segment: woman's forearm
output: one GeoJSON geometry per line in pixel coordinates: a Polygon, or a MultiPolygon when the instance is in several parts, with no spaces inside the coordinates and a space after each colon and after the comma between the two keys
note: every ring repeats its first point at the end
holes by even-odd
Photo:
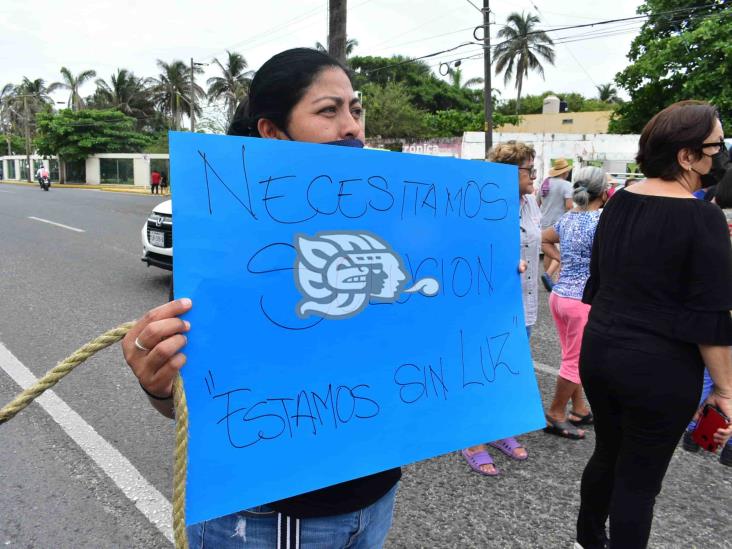
{"type": "Polygon", "coordinates": [[[542,242],[541,246],[543,254],[548,257],[561,263],[561,258],[560,254],[553,243],[546,242],[542,242]]]}
{"type": "Polygon", "coordinates": [[[716,392],[728,398],[732,398],[732,348],[728,346],[698,345],[704,362],[714,383],[716,392]]]}

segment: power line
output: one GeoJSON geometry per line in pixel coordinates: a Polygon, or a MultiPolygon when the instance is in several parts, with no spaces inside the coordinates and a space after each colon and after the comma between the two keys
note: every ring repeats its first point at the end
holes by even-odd
{"type": "Polygon", "coordinates": [[[482,12],[481,8],[480,8],[471,1],[473,0],[467,0],[467,2],[471,5],[478,11],[482,14],[482,12]]]}
{"type": "MultiPolygon", "coordinates": [[[[545,29],[529,32],[526,36],[543,33],[591,27],[644,20],[682,12],[687,12],[689,16],[699,9],[707,9],[711,6],[705,5],[699,5],[686,8],[680,8],[652,14],[647,14],[630,17],[605,20],[582,24],[572,25],[545,29]]],[[[401,62],[376,68],[364,72],[368,74],[414,62],[424,59],[434,57],[444,53],[450,52],[468,45],[482,45],[477,42],[467,42],[457,46],[436,52],[413,58],[401,62]]],[[[592,33],[592,35],[576,35],[579,36],[587,36],[587,39],[604,36],[613,36],[612,32],[616,32],[622,34],[630,31],[630,29],[617,32],[619,29],[608,29],[608,33],[592,33]]],[[[572,36],[558,38],[554,43],[559,44],[579,41],[579,38],[572,36]]],[[[512,40],[506,40],[491,46],[493,50],[500,46],[508,44],[512,40]]],[[[705,17],[714,17],[722,12],[718,12],[705,17]]],[[[677,18],[671,18],[672,23],[677,18]]]]}
{"type": "Polygon", "coordinates": [[[384,44],[390,43],[392,40],[400,38],[405,36],[428,25],[434,21],[443,20],[445,15],[452,12],[463,9],[461,5],[454,8],[443,12],[442,12],[435,17],[424,22],[408,30],[399,33],[399,35],[391,37],[388,39],[377,43],[372,46],[371,51],[379,51],[379,49],[386,49],[384,48],[378,48],[384,44]]]}

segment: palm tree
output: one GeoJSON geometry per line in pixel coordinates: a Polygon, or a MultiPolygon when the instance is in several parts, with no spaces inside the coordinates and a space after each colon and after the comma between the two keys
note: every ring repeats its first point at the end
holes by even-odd
{"type": "Polygon", "coordinates": [[[240,53],[227,51],[227,58],[225,66],[216,57],[213,62],[221,69],[222,75],[207,79],[208,89],[207,93],[209,100],[218,100],[223,98],[227,114],[226,126],[230,124],[237,106],[242,99],[247,96],[252,79],[255,71],[246,71],[248,65],[245,59],[240,53]]]}
{"type": "Polygon", "coordinates": [[[536,70],[544,78],[544,71],[539,57],[554,65],[555,55],[552,46],[553,42],[545,32],[536,29],[536,25],[541,21],[537,15],[513,12],[507,19],[506,25],[499,30],[497,37],[504,40],[496,45],[494,53],[496,64],[495,74],[504,73],[504,84],[508,84],[515,72],[515,86],[518,90],[516,104],[516,115],[520,110],[520,100],[524,76],[528,77],[529,70],[536,70]]]}
{"type": "Polygon", "coordinates": [[[14,89],[17,96],[27,96],[30,102],[29,107],[32,110],[39,111],[43,106],[53,104],[53,100],[49,95],[51,89],[45,85],[45,80],[40,78],[32,80],[24,76],[21,84],[14,89]]]}
{"type": "Polygon", "coordinates": [[[620,99],[617,94],[617,90],[611,83],[606,84],[598,85],[595,87],[598,91],[598,100],[609,103],[619,103],[620,99]]]}
{"type": "Polygon", "coordinates": [[[7,82],[0,91],[0,131],[6,140],[8,155],[12,154],[11,145],[11,136],[14,129],[17,125],[18,117],[18,111],[13,107],[16,100],[15,93],[16,89],[13,84],[7,82]]]}
{"type": "MultiPolygon", "coordinates": [[[[358,40],[354,38],[355,39],[348,39],[346,42],[346,56],[350,56],[354,49],[359,45],[358,40]]],[[[328,48],[318,41],[317,41],[315,45],[315,49],[324,53],[328,53],[328,48]]]]}
{"type": "MultiPolygon", "coordinates": [[[[168,118],[170,128],[176,130],[180,128],[183,114],[190,114],[190,107],[193,102],[194,115],[200,115],[201,110],[196,99],[204,98],[205,94],[202,88],[195,83],[193,87],[194,98],[190,99],[191,81],[191,68],[178,59],[168,63],[158,59],[157,64],[161,72],[158,78],[149,79],[152,85],[151,89],[153,100],[168,118]]],[[[195,66],[194,73],[199,74],[203,72],[202,68],[195,66]]]]}
{"type": "Polygon", "coordinates": [[[24,76],[21,84],[15,87],[14,92],[14,96],[11,100],[13,109],[14,109],[18,126],[25,123],[26,109],[27,107],[28,125],[31,135],[35,135],[35,124],[36,114],[45,110],[50,110],[54,100],[49,95],[50,87],[46,88],[45,80],[40,78],[32,80],[24,76]]]}
{"type": "Polygon", "coordinates": [[[53,83],[49,86],[48,91],[52,92],[58,89],[66,89],[70,90],[70,94],[68,102],[68,106],[74,111],[78,111],[82,109],[84,103],[79,92],[82,85],[96,76],[95,70],[86,70],[74,76],[68,68],[62,67],[60,71],[63,78],[63,82],[57,82],[53,83]]]}
{"type": "Polygon", "coordinates": [[[451,67],[447,69],[447,74],[451,81],[452,86],[457,89],[464,89],[469,88],[473,86],[483,84],[484,79],[479,77],[469,79],[462,83],[462,78],[463,74],[461,69],[458,67],[453,68],[451,67]]]}
{"type": "Polygon", "coordinates": [[[93,106],[99,108],[114,108],[129,116],[136,118],[138,130],[145,126],[145,121],[155,115],[155,108],[151,99],[151,95],[144,79],[135,76],[133,72],[123,69],[118,69],[116,74],[111,75],[109,83],[100,78],[95,81],[97,88],[94,94],[86,101],[93,106]]]}

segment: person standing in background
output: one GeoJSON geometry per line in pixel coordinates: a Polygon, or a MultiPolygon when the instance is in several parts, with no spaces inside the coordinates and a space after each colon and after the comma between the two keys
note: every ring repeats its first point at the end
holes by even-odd
{"type": "MultiPolygon", "coordinates": [[[[518,166],[519,215],[520,225],[520,267],[522,286],[522,298],[524,310],[526,334],[530,338],[532,328],[537,319],[538,301],[537,297],[539,252],[541,241],[540,221],[541,215],[534,194],[534,184],[537,174],[534,164],[535,152],[532,146],[522,142],[512,140],[497,145],[489,152],[488,161],[518,166]]],[[[527,450],[514,436],[462,449],[461,454],[473,471],[488,476],[496,476],[500,473],[493,463],[492,457],[489,453],[487,445],[497,449],[512,459],[522,461],[528,458],[527,450]]]]}
{"type": "MultiPolygon", "coordinates": [[[[572,185],[569,181],[572,167],[565,158],[558,158],[553,164],[549,171],[549,178],[543,182],[537,199],[541,213],[541,230],[554,226],[558,219],[573,207],[572,198],[573,190],[572,185]]],[[[542,282],[547,291],[551,291],[554,284],[554,276],[561,264],[545,254],[544,259],[544,272],[541,276],[542,282]]]]}
{"type": "Polygon", "coordinates": [[[542,232],[542,248],[546,256],[562,263],[562,269],[549,297],[550,307],[561,345],[562,358],[554,395],[551,405],[546,414],[547,426],[543,431],[562,437],[577,440],[584,438],[585,434],[579,426],[593,424],[593,417],[584,399],[578,365],[583,333],[589,315],[590,307],[582,302],[582,295],[589,275],[590,259],[594,236],[602,208],[608,199],[608,183],[605,172],[599,168],[588,166],[576,171],[574,186],[573,201],[577,206],[562,216],[555,224],[542,232]],[[567,405],[571,398],[572,404],[571,410],[567,415],[567,405]],[[561,255],[557,252],[556,243],[560,244],[561,255]]]}
{"type": "Polygon", "coordinates": [[[158,171],[154,170],[151,173],[151,194],[159,194],[159,190],[161,178],[161,174],[158,171]]]}

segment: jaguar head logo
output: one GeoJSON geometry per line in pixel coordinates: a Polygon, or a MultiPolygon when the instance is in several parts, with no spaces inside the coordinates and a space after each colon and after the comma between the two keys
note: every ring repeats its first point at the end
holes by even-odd
{"type": "Polygon", "coordinates": [[[296,286],[304,298],[298,303],[296,313],[302,318],[315,315],[331,319],[348,318],[361,312],[370,301],[395,302],[403,292],[412,293],[418,292],[428,296],[434,296],[439,290],[439,283],[433,278],[422,279],[411,287],[405,289],[409,278],[401,258],[386,242],[369,232],[343,232],[333,233],[319,233],[313,237],[305,235],[295,235],[295,246],[297,257],[294,271],[296,286]]]}

